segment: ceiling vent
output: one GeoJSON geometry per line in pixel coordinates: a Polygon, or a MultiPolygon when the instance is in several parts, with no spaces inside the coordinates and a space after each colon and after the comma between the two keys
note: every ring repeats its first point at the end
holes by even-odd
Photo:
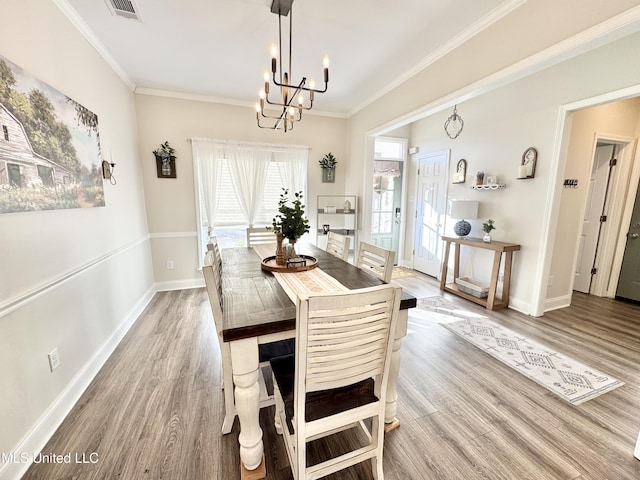
{"type": "Polygon", "coordinates": [[[138,8],[136,4],[135,0],[105,0],[109,9],[113,15],[136,20],[142,21],[138,8]]]}

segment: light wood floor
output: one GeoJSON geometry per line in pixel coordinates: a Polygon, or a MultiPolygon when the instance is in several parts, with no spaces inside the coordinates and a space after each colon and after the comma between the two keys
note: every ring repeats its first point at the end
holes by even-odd
{"type": "MultiPolygon", "coordinates": [[[[492,313],[454,296],[444,298],[490,317],[507,327],[624,381],[625,385],[575,408],[431,321],[410,319],[409,332],[403,343],[399,390],[399,428],[386,435],[384,465],[386,480],[429,479],[542,479],[619,480],[640,478],[640,462],[632,456],[640,425],[640,307],[576,293],[573,307],[550,312],[541,318],[528,317],[509,310],[492,313]]],[[[220,436],[223,409],[219,353],[205,289],[158,293],[69,415],[42,453],[98,455],[98,464],[41,464],[32,466],[23,479],[56,480],[122,479],[221,480],[239,478],[238,422],[230,435],[220,436]]],[[[292,479],[281,438],[274,433],[272,408],[261,411],[268,479],[292,479]]],[[[398,281],[419,298],[440,294],[435,281],[420,275],[398,281]]],[[[326,478],[355,479],[370,478],[370,466],[362,464],[326,478]]],[[[337,442],[315,448],[317,454],[340,447],[337,442]]]]}

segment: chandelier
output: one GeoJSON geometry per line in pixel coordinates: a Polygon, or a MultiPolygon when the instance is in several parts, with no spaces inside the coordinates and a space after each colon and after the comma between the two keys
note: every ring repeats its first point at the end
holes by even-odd
{"type": "Polygon", "coordinates": [[[293,129],[294,122],[301,121],[303,110],[311,110],[315,93],[322,93],[327,92],[329,59],[325,56],[323,60],[324,72],[324,90],[316,89],[313,80],[308,81],[304,76],[298,84],[292,82],[292,19],[291,6],[294,0],[273,0],[271,12],[278,15],[279,31],[279,44],[271,46],[271,73],[264,71],[264,88],[260,90],[259,101],[256,105],[256,117],[259,128],[289,131],[293,129]],[[283,70],[282,16],[289,16],[288,71],[283,70]],[[269,98],[271,80],[275,86],[275,90],[279,92],[279,97],[276,101],[269,98]],[[265,111],[265,104],[274,107],[265,111]],[[304,92],[309,93],[306,99],[304,92]]]}
{"type": "Polygon", "coordinates": [[[446,121],[444,125],[444,129],[447,134],[449,138],[454,139],[458,137],[462,131],[464,126],[464,122],[460,116],[457,112],[457,105],[454,105],[454,109],[452,114],[446,121]]]}

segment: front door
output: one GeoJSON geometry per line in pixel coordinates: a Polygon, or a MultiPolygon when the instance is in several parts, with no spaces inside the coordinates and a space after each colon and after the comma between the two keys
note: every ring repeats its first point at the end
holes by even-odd
{"type": "Polygon", "coordinates": [[[419,164],[417,194],[417,218],[415,236],[414,269],[438,278],[441,269],[442,249],[442,243],[441,236],[443,232],[446,200],[445,196],[447,169],[449,158],[449,151],[426,155],[420,159],[419,164]]]}
{"type": "Polygon", "coordinates": [[[616,293],[616,297],[640,302],[640,188],[637,193],[626,243],[620,275],[616,293]]]}
{"type": "Polygon", "coordinates": [[[401,225],[400,221],[402,194],[402,178],[403,162],[397,161],[375,161],[372,213],[371,243],[381,247],[395,252],[395,262],[398,263],[398,250],[400,229],[401,225]]]}

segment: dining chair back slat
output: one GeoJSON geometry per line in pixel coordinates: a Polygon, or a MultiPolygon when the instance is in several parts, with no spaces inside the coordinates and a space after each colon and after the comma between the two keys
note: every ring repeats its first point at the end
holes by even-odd
{"type": "Polygon", "coordinates": [[[394,251],[384,249],[380,247],[364,242],[360,242],[359,247],[356,265],[359,268],[372,274],[387,283],[391,280],[395,255],[394,251]]]}
{"type": "Polygon", "coordinates": [[[273,230],[265,227],[248,227],[246,230],[246,239],[247,247],[252,247],[256,245],[269,244],[276,244],[276,238],[273,230]]]}
{"type": "Polygon", "coordinates": [[[345,261],[349,260],[348,259],[351,238],[347,236],[342,235],[332,231],[329,231],[328,233],[326,249],[327,252],[345,261]]]}

